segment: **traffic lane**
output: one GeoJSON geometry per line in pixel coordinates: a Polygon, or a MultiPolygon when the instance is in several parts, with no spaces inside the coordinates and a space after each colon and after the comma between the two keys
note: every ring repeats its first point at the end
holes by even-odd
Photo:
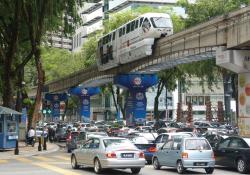
{"type": "MultiPolygon", "coordinates": [[[[169,175],[176,175],[178,174],[175,168],[168,167],[164,167],[160,170],[154,170],[152,166],[148,166],[148,165],[141,169],[139,175],[164,175],[168,174],[169,175]]],[[[102,175],[125,175],[132,174],[130,170],[131,169],[119,170],[111,169],[107,169],[102,172],[102,175]]],[[[220,175],[224,174],[231,175],[238,175],[239,173],[235,170],[231,168],[226,168],[218,167],[220,168],[216,168],[213,174],[216,175],[220,175]]],[[[95,175],[93,168],[82,168],[82,167],[75,171],[73,171],[80,174],[87,175],[95,175]]],[[[204,169],[189,169],[184,173],[187,174],[206,174],[204,169]]]]}

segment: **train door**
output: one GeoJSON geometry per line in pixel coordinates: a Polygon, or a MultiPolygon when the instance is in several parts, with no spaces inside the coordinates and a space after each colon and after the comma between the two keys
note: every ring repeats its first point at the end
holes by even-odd
{"type": "Polygon", "coordinates": [[[149,37],[150,33],[150,28],[151,30],[152,25],[149,19],[148,18],[144,18],[143,22],[141,27],[143,32],[143,36],[148,37],[149,37]]]}

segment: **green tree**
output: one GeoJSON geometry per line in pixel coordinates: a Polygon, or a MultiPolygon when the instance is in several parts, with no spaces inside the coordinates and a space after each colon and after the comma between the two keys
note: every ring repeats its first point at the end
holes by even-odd
{"type": "MultiPolygon", "coordinates": [[[[207,21],[216,16],[226,14],[230,12],[238,9],[242,7],[243,6],[249,6],[250,2],[249,0],[209,0],[211,1],[203,0],[197,0],[196,3],[191,3],[190,4],[188,0],[179,0],[179,5],[186,9],[187,17],[185,20],[185,25],[186,27],[190,27],[199,24],[199,23],[207,21]]],[[[237,83],[236,79],[237,77],[235,74],[225,69],[219,68],[216,66],[214,61],[212,62],[208,62],[203,65],[203,68],[209,67],[217,72],[219,71],[220,75],[223,79],[224,84],[224,94],[228,93],[225,90],[228,89],[228,85],[227,82],[231,80],[232,83],[237,83]]],[[[225,105],[226,117],[229,117],[230,109],[230,103],[226,101],[231,100],[225,97],[224,98],[228,105],[225,105]]],[[[237,104],[238,103],[237,94],[238,94],[237,85],[238,84],[233,84],[233,94],[237,104]]],[[[214,79],[210,76],[212,76],[210,72],[206,72],[207,76],[208,82],[214,79]]],[[[236,103],[236,110],[238,111],[238,106],[236,103]]],[[[198,64],[194,64],[195,67],[198,64]]],[[[200,72],[198,70],[196,74],[200,72]]]]}

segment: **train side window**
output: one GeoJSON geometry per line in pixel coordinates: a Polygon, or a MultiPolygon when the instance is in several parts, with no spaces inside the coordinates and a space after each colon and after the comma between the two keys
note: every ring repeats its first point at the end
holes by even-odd
{"type": "Polygon", "coordinates": [[[143,19],[144,18],[140,18],[140,27],[142,25],[143,19]]]}
{"type": "Polygon", "coordinates": [[[135,28],[138,28],[139,20],[136,20],[135,28]]]}
{"type": "Polygon", "coordinates": [[[131,26],[131,31],[134,31],[135,27],[135,21],[132,21],[131,26]]]}
{"type": "Polygon", "coordinates": [[[119,31],[119,37],[123,36],[122,35],[122,28],[120,28],[119,31]]]}
{"type": "Polygon", "coordinates": [[[115,40],[115,32],[113,32],[113,39],[111,40],[115,40]]]}
{"type": "Polygon", "coordinates": [[[125,35],[125,26],[123,29],[123,35],[125,35]]]}
{"type": "Polygon", "coordinates": [[[112,38],[112,34],[110,34],[109,37],[109,42],[111,42],[112,38]]]}
{"type": "Polygon", "coordinates": [[[130,31],[130,23],[126,25],[126,33],[129,33],[130,31]]]}

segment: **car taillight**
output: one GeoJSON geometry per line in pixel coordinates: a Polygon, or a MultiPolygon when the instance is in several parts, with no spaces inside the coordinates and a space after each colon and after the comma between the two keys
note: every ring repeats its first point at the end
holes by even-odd
{"type": "Polygon", "coordinates": [[[148,147],[148,152],[156,152],[157,151],[156,147],[150,147],[149,149],[148,147]]]}
{"type": "Polygon", "coordinates": [[[215,158],[214,151],[213,153],[212,151],[211,158],[215,160],[215,158]]]}
{"type": "Polygon", "coordinates": [[[144,153],[142,152],[139,153],[139,158],[145,158],[144,155],[144,153]]]}
{"type": "Polygon", "coordinates": [[[184,152],[182,152],[181,157],[184,158],[188,158],[188,153],[184,152]]]}
{"type": "Polygon", "coordinates": [[[112,152],[113,153],[107,153],[106,156],[108,158],[116,158],[116,154],[112,152]]]}

